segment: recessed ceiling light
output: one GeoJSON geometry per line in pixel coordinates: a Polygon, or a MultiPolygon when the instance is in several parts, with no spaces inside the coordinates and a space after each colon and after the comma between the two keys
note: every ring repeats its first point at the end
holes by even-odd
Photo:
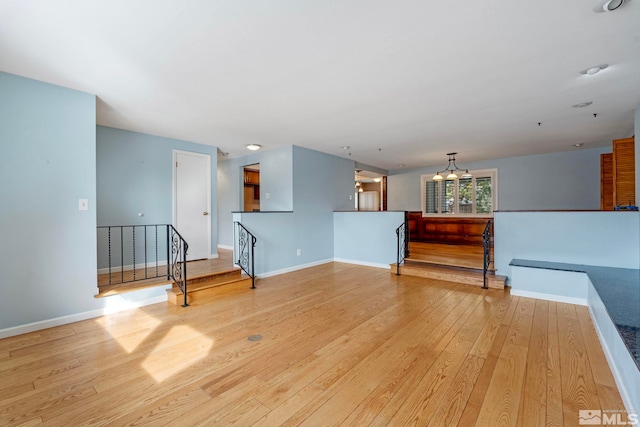
{"type": "Polygon", "coordinates": [[[627,2],[627,0],[600,0],[593,9],[594,12],[600,13],[605,12],[609,12],[613,11],[617,9],[627,2]]]}
{"type": "Polygon", "coordinates": [[[576,143],[574,144],[573,145],[573,146],[578,148],[583,146],[585,144],[581,143],[576,143]]]}
{"type": "Polygon", "coordinates": [[[602,64],[600,65],[592,66],[585,70],[581,71],[581,74],[592,75],[594,75],[607,68],[609,64],[602,64]]]}
{"type": "Polygon", "coordinates": [[[398,164],[399,167],[404,168],[405,166],[405,164],[398,164]]]}
{"type": "Polygon", "coordinates": [[[587,102],[584,102],[572,105],[573,108],[583,108],[593,104],[592,100],[587,102]]]}
{"type": "Polygon", "coordinates": [[[350,146],[343,146],[342,148],[343,150],[347,150],[350,149],[350,146]]]}
{"type": "Polygon", "coordinates": [[[258,150],[262,148],[262,146],[258,144],[249,144],[245,146],[247,147],[246,148],[252,151],[254,151],[258,150]]]}

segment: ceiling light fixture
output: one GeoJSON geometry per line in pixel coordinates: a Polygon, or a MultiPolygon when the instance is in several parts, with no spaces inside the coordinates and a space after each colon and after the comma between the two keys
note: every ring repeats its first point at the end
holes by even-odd
{"type": "Polygon", "coordinates": [[[583,143],[576,143],[572,145],[577,148],[584,146],[583,145],[585,144],[583,143]]]}
{"type": "Polygon", "coordinates": [[[246,148],[252,151],[256,151],[262,148],[262,146],[258,144],[250,144],[246,145],[246,148]]]}
{"type": "Polygon", "coordinates": [[[578,103],[571,106],[574,108],[583,108],[593,104],[592,100],[587,102],[578,103]]]}
{"type": "Polygon", "coordinates": [[[444,179],[442,175],[443,173],[447,172],[446,180],[454,180],[458,178],[458,174],[454,173],[459,171],[465,173],[460,177],[464,179],[472,178],[472,176],[467,169],[462,169],[457,166],[455,162],[455,158],[456,152],[447,153],[448,159],[448,164],[445,170],[438,172],[431,178],[435,181],[440,181],[444,179]]]}
{"type": "Polygon", "coordinates": [[[615,10],[619,8],[629,0],[600,0],[592,10],[597,13],[610,12],[615,10]]]}
{"type": "Polygon", "coordinates": [[[591,76],[592,76],[607,68],[608,68],[608,64],[602,64],[594,66],[588,68],[588,69],[581,71],[581,74],[585,74],[591,76]]]}

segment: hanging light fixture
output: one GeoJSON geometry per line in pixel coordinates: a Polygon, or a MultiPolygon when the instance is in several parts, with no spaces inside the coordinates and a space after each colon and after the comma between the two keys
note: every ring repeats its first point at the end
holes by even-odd
{"type": "Polygon", "coordinates": [[[456,172],[464,172],[461,177],[462,179],[472,178],[472,174],[470,174],[468,170],[459,168],[455,163],[455,159],[456,151],[451,153],[447,153],[448,159],[448,164],[445,170],[436,173],[433,178],[434,181],[440,181],[445,179],[442,174],[447,173],[446,178],[448,180],[454,180],[459,178],[456,172]]]}

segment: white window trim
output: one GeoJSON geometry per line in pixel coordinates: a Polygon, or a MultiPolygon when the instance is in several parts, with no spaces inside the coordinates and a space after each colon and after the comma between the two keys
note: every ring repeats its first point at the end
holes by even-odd
{"type": "Polygon", "coordinates": [[[492,180],[492,199],[493,211],[489,214],[476,214],[428,213],[425,212],[426,202],[425,198],[426,196],[426,182],[431,182],[436,174],[421,175],[421,209],[423,217],[448,217],[471,218],[493,218],[493,212],[498,210],[498,169],[483,169],[481,170],[475,170],[469,171],[474,177],[491,176],[492,180]]]}

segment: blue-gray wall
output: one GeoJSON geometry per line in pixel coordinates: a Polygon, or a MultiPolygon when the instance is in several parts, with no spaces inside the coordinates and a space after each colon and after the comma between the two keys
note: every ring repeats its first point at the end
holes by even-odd
{"type": "MultiPolygon", "coordinates": [[[[471,170],[491,169],[498,168],[498,210],[598,210],[600,206],[600,154],[610,152],[612,146],[589,149],[578,149],[556,153],[536,155],[490,160],[478,162],[464,162],[464,156],[458,156],[460,165],[471,170]]],[[[446,161],[443,164],[406,171],[397,170],[392,172],[388,179],[388,210],[421,211],[420,201],[421,189],[420,176],[424,174],[432,174],[445,167],[446,161]]]]}
{"type": "Polygon", "coordinates": [[[299,147],[294,145],[293,149],[294,219],[294,225],[296,229],[296,249],[300,248],[302,252],[298,263],[305,263],[334,257],[333,250],[333,212],[337,210],[354,210],[354,202],[348,198],[354,193],[354,161],[299,147]]]}
{"type": "Polygon", "coordinates": [[[640,229],[638,212],[625,212],[600,211],[596,212],[499,212],[495,214],[495,240],[494,255],[497,274],[510,276],[511,270],[509,264],[512,259],[521,259],[637,269],[640,263],[640,229]]]}
{"type": "Polygon", "coordinates": [[[398,243],[396,229],[405,221],[404,212],[398,211],[374,212],[364,212],[334,212],[334,257],[337,261],[356,263],[378,267],[388,268],[391,263],[397,262],[398,243]]]}
{"type": "Polygon", "coordinates": [[[8,328],[94,309],[98,306],[94,298],[96,287],[96,125],[95,96],[13,75],[0,72],[0,139],[3,153],[0,159],[0,234],[4,243],[0,246],[0,270],[2,274],[0,301],[0,329],[8,328]],[[78,211],[78,199],[88,199],[88,211],[78,211]]]}
{"type": "MultiPolygon", "coordinates": [[[[179,150],[200,153],[211,156],[211,213],[217,212],[218,187],[217,182],[217,151],[216,147],[107,127],[97,126],[97,221],[100,226],[109,225],[171,224],[173,220],[173,150],[179,150]],[[137,215],[143,213],[142,217],[137,215]]],[[[211,246],[213,254],[217,253],[217,215],[211,214],[211,246]]],[[[106,266],[104,253],[106,246],[102,245],[102,234],[100,234],[99,249],[100,268],[106,266]]]]}

